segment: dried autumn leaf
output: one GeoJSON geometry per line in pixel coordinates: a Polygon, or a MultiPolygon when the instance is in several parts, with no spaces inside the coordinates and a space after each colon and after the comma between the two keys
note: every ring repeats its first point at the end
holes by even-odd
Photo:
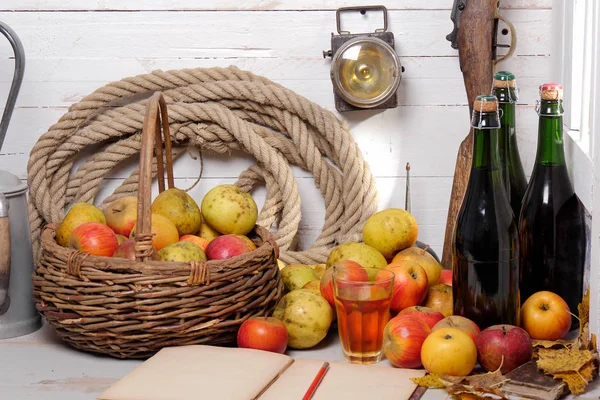
{"type": "Polygon", "coordinates": [[[494,388],[499,387],[510,380],[502,375],[499,368],[498,370],[482,374],[472,375],[465,378],[468,384],[477,388],[494,388]]]}
{"type": "Polygon", "coordinates": [[[410,380],[420,386],[431,388],[445,388],[446,386],[439,378],[436,374],[429,374],[424,376],[416,378],[417,377],[411,377],[410,380]]]}
{"type": "Polygon", "coordinates": [[[593,334],[592,333],[591,338],[589,345],[589,350],[597,352],[597,338],[595,334],[593,334]]]}
{"type": "Polygon", "coordinates": [[[565,349],[539,349],[538,354],[537,367],[548,374],[554,374],[562,372],[579,371],[583,365],[592,360],[593,356],[591,351],[587,350],[565,349]]]}
{"type": "Polygon", "coordinates": [[[567,384],[570,392],[574,394],[580,394],[584,392],[588,384],[588,382],[592,380],[593,372],[595,367],[591,361],[584,364],[579,371],[571,371],[559,373],[554,374],[554,378],[560,379],[567,384]]]}
{"type": "Polygon", "coordinates": [[[567,340],[559,339],[554,341],[548,340],[532,340],[532,347],[547,348],[545,349],[552,348],[561,348],[570,347],[575,344],[576,340],[567,340]]]}
{"type": "Polygon", "coordinates": [[[488,395],[492,395],[497,396],[492,398],[497,398],[506,400],[510,400],[501,390],[493,388],[477,387],[471,385],[455,384],[447,387],[448,394],[456,396],[460,398],[471,399],[491,399],[488,395]]]}
{"type": "Polygon", "coordinates": [[[588,286],[587,291],[578,307],[578,312],[580,325],[580,329],[579,334],[577,340],[579,343],[581,349],[588,349],[590,340],[589,329],[589,319],[590,297],[590,290],[588,286]]]}

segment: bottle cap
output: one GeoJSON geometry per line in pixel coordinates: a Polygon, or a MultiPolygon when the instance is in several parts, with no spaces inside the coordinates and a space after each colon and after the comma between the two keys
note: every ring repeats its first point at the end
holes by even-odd
{"type": "Polygon", "coordinates": [[[539,92],[540,90],[540,96],[541,100],[555,100],[555,101],[563,99],[563,86],[559,84],[553,83],[547,83],[540,85],[539,92]]]}
{"type": "Polygon", "coordinates": [[[494,76],[493,84],[495,88],[512,88],[516,87],[516,83],[515,76],[513,73],[506,71],[498,71],[494,76]]]}
{"type": "Polygon", "coordinates": [[[496,112],[498,109],[498,100],[496,96],[492,95],[479,95],[474,102],[473,109],[474,112],[496,112]]]}

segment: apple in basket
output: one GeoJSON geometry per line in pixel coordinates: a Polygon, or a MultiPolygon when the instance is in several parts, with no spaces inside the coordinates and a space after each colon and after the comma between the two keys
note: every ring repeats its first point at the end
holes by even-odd
{"type": "Polygon", "coordinates": [[[209,241],[202,237],[195,235],[187,234],[189,235],[184,235],[180,237],[179,241],[189,241],[197,245],[204,251],[206,251],[206,249],[209,243],[209,241]]]}
{"type": "Polygon", "coordinates": [[[288,333],[285,324],[279,319],[272,317],[251,317],[242,323],[238,331],[237,338],[237,345],[241,348],[248,348],[262,350],[279,353],[284,353],[287,347],[288,341],[288,333]]]}
{"type": "Polygon", "coordinates": [[[251,251],[250,249],[244,240],[235,235],[223,235],[217,237],[211,241],[206,248],[206,255],[209,260],[218,260],[227,259],[251,251]]]}
{"type": "Polygon", "coordinates": [[[137,207],[138,199],[134,196],[127,196],[113,201],[108,204],[104,210],[107,225],[117,234],[129,237],[131,231],[135,225],[137,220],[137,207]]]}
{"type": "Polygon", "coordinates": [[[95,222],[88,222],[80,225],[72,231],[69,241],[69,248],[75,249],[88,254],[99,256],[105,256],[112,257],[118,246],[118,241],[116,235],[113,230],[103,223],[95,222]]]}
{"type": "Polygon", "coordinates": [[[224,184],[212,188],[204,197],[201,204],[202,217],[212,228],[223,234],[231,234],[246,235],[254,228],[258,215],[258,209],[255,201],[249,193],[245,193],[240,191],[239,187],[229,184],[224,184]]]}

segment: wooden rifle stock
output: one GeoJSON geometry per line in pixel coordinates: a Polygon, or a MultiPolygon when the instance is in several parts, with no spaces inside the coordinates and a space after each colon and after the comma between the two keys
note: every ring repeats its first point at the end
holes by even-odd
{"type": "MultiPolygon", "coordinates": [[[[469,107],[469,122],[472,112],[473,102],[478,95],[490,93],[492,85],[494,65],[493,54],[493,42],[495,34],[495,21],[499,4],[499,0],[466,0],[466,6],[460,15],[460,23],[458,31],[458,43],[460,66],[463,75],[469,107]]],[[[473,133],[471,129],[460,145],[455,166],[454,178],[448,212],[442,258],[442,265],[446,268],[452,268],[452,245],[455,222],[463,200],[468,182],[470,173],[473,145],[473,133]]]]}

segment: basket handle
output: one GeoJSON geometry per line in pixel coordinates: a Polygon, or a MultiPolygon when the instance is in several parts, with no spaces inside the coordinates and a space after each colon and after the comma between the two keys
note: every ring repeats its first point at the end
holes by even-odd
{"type": "Polygon", "coordinates": [[[165,190],[164,175],[165,166],[163,160],[163,140],[166,157],[167,184],[169,188],[174,188],[173,164],[167,106],[161,92],[155,92],[147,103],[142,132],[139,171],[137,217],[137,222],[135,238],[135,252],[137,261],[148,261],[154,251],[152,244],[151,213],[152,193],[151,195],[153,150],[157,161],[157,170],[159,193],[165,190]],[[161,122],[162,124],[162,135],[161,132],[161,122]]]}

